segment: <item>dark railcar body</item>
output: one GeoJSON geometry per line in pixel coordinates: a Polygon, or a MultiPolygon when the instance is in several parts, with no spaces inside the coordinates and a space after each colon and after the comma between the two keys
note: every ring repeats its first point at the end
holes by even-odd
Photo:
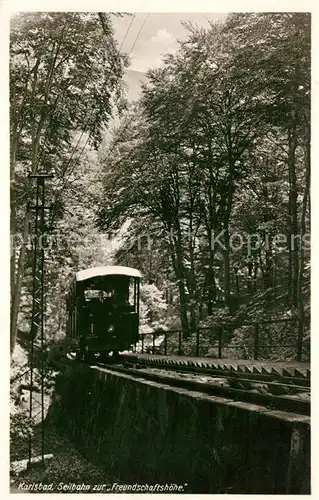
{"type": "Polygon", "coordinates": [[[81,358],[87,354],[93,355],[97,353],[101,355],[107,354],[112,351],[116,352],[126,350],[138,340],[140,283],[141,273],[136,269],[118,266],[104,266],[84,270],[77,273],[71,286],[67,301],[67,325],[66,334],[70,341],[76,348],[77,354],[81,358]]]}

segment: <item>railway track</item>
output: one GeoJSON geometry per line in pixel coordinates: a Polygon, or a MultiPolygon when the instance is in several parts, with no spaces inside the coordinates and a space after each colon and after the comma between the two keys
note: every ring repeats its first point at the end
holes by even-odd
{"type": "Polygon", "coordinates": [[[263,374],[243,374],[233,371],[224,371],[212,370],[208,368],[173,365],[166,365],[162,363],[147,363],[143,360],[122,358],[112,363],[95,363],[96,366],[135,377],[189,390],[221,397],[235,401],[240,401],[272,409],[310,416],[310,394],[309,379],[307,387],[305,379],[300,380],[293,377],[278,377],[277,381],[273,375],[263,374]]]}
{"type": "Polygon", "coordinates": [[[120,359],[124,362],[137,365],[161,368],[178,372],[183,372],[199,374],[215,375],[219,377],[231,377],[240,375],[244,378],[254,381],[260,381],[269,383],[276,382],[281,384],[296,385],[307,388],[310,388],[310,377],[300,377],[289,375],[285,375],[275,371],[267,372],[266,370],[261,373],[260,371],[252,372],[250,371],[242,372],[238,370],[231,369],[227,369],[228,364],[224,364],[223,369],[218,369],[211,366],[203,366],[199,363],[195,361],[189,364],[188,360],[184,361],[180,361],[172,363],[169,357],[157,358],[145,358],[147,357],[140,358],[136,356],[121,354],[120,359]]]}

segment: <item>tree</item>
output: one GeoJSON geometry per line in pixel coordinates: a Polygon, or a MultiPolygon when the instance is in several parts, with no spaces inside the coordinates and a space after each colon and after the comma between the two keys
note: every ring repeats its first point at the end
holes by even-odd
{"type": "Polygon", "coordinates": [[[255,95],[256,112],[260,114],[272,132],[279,131],[279,136],[285,135],[285,140],[280,143],[286,157],[285,163],[287,168],[289,187],[288,240],[294,242],[289,248],[289,267],[291,303],[297,310],[299,282],[302,283],[304,252],[298,243],[299,237],[305,236],[305,226],[300,222],[305,220],[305,210],[302,211],[304,215],[299,215],[300,209],[298,201],[299,182],[305,186],[302,206],[306,207],[309,194],[310,170],[310,158],[309,154],[310,140],[310,14],[305,13],[275,14],[236,14],[229,16],[226,26],[226,32],[235,34],[236,42],[241,49],[238,55],[237,78],[245,82],[249,91],[255,95]]]}
{"type": "MultiPolygon", "coordinates": [[[[236,64],[236,46],[230,37],[226,37],[222,26],[216,25],[208,32],[190,27],[189,39],[182,43],[178,55],[167,57],[164,69],[149,73],[149,82],[144,91],[144,104],[148,118],[152,128],[152,135],[157,137],[159,149],[178,155],[177,163],[180,173],[181,186],[184,182],[184,195],[187,207],[191,209],[186,216],[189,223],[189,232],[194,236],[194,223],[197,230],[204,221],[209,248],[209,263],[205,283],[208,293],[208,306],[210,310],[216,295],[214,272],[214,258],[215,250],[212,244],[214,233],[224,232],[224,287],[227,305],[231,307],[229,228],[234,195],[238,181],[245,173],[248,155],[255,145],[255,141],[262,132],[262,122],[252,108],[250,100],[246,98],[244,85],[236,79],[234,68],[236,64]],[[185,190],[188,185],[188,194],[185,190]]],[[[192,246],[189,247],[189,256],[191,264],[190,283],[195,283],[192,246]]],[[[199,298],[198,293],[193,294],[192,288],[197,288],[190,285],[190,298],[197,302],[199,298]]]]}
{"type": "Polygon", "coordinates": [[[175,280],[178,284],[181,324],[186,335],[193,331],[206,314],[211,314],[221,295],[233,316],[239,303],[239,272],[245,273],[249,298],[261,283],[266,306],[270,304],[276,281],[290,279],[289,293],[294,304],[297,284],[302,282],[303,269],[295,265],[304,261],[303,249],[290,248],[288,254],[276,253],[271,241],[267,248],[265,241],[281,230],[289,237],[301,227],[304,235],[306,230],[309,187],[309,112],[309,37],[307,16],[276,14],[233,14],[223,23],[205,31],[190,27],[188,39],[180,44],[180,50],[174,55],[168,55],[161,69],[149,71],[138,106],[120,127],[108,155],[105,180],[105,197],[100,214],[100,225],[120,226],[129,219],[134,228],[156,223],[157,232],[167,237],[167,250],[175,280]],[[233,234],[245,227],[259,233],[264,244],[251,257],[247,253],[247,245],[238,253],[232,248],[233,234]],[[221,247],[215,244],[214,234],[222,233],[221,247]],[[303,201],[301,214],[298,199],[301,193],[303,201]],[[280,271],[274,280],[275,264],[280,271]]]}
{"type": "Polygon", "coordinates": [[[99,15],[91,13],[26,13],[14,16],[11,23],[10,52],[10,83],[11,203],[11,233],[14,237],[20,232],[22,243],[20,249],[13,243],[11,256],[11,351],[15,344],[22,283],[26,254],[26,244],[29,228],[27,201],[32,199],[32,189],[25,179],[27,172],[35,173],[40,170],[53,171],[58,183],[67,176],[69,169],[76,168],[77,152],[78,146],[83,135],[96,148],[101,141],[103,128],[111,116],[112,102],[122,94],[122,84],[121,79],[126,58],[119,53],[114,39],[110,15],[103,17],[103,27],[99,15]],[[75,132],[80,132],[79,140],[74,144],[75,132]],[[17,203],[18,195],[22,203],[17,203]]]}

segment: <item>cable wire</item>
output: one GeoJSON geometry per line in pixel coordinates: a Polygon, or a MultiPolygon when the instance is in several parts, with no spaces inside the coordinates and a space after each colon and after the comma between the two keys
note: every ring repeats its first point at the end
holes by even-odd
{"type": "MultiPolygon", "coordinates": [[[[73,151],[71,157],[68,161],[66,167],[64,168],[64,172],[63,177],[68,169],[71,163],[74,154],[85,132],[89,121],[93,114],[93,110],[88,118],[75,147],[74,146],[73,151]]],[[[129,57],[131,55],[133,50],[149,16],[148,12],[144,19],[140,29],[134,41],[129,53],[129,57]]],[[[132,25],[135,18],[135,14],[134,14],[123,39],[117,54],[119,57],[120,51],[127,37],[132,25]]],[[[88,136],[83,147],[79,155],[75,161],[74,160],[73,169],[77,165],[80,160],[83,153],[89,141],[89,137],[88,136]]],[[[59,187],[63,188],[64,184],[59,187]]],[[[104,28],[102,22],[102,26],[104,30],[104,28]]],[[[57,193],[57,187],[55,194],[57,193]]],[[[56,201],[57,196],[54,200],[56,201]]]]}
{"type": "MultiPolygon", "coordinates": [[[[140,29],[134,41],[129,53],[129,57],[131,55],[134,48],[137,42],[137,41],[141,34],[144,27],[149,16],[149,13],[147,13],[144,19],[140,29]]],[[[127,37],[129,31],[135,18],[135,14],[133,14],[133,17],[131,22],[128,28],[124,38],[121,44],[119,51],[120,51],[127,37]]],[[[75,163],[76,164],[77,164],[88,142],[89,138],[87,138],[86,142],[78,158],[75,163]]],[[[84,133],[82,133],[81,138],[83,134],[84,133]]]]}
{"type": "MultiPolygon", "coordinates": [[[[90,113],[87,117],[85,124],[80,134],[80,136],[76,143],[72,148],[71,156],[69,158],[66,162],[66,164],[62,170],[63,179],[68,170],[70,166],[74,156],[77,151],[79,145],[87,129],[88,124],[93,115],[94,109],[92,109],[90,113]]],[[[120,56],[120,52],[127,37],[132,25],[135,18],[135,14],[134,13],[132,19],[126,31],[125,35],[117,52],[117,56],[120,56]]],[[[81,150],[80,154],[74,162],[73,169],[75,168],[81,157],[89,141],[89,136],[86,140],[84,145],[81,150]]],[[[57,186],[53,194],[54,198],[53,205],[57,199],[57,192],[62,189],[58,189],[63,187],[65,183],[63,181],[62,186],[57,186]]],[[[108,36],[108,35],[105,31],[102,13],[99,15],[104,33],[108,36]]]]}
{"type": "Polygon", "coordinates": [[[141,33],[148,18],[149,17],[149,13],[147,13],[145,17],[141,27],[133,44],[131,48],[130,53],[131,54],[134,48],[141,33]]]}
{"type": "Polygon", "coordinates": [[[129,32],[133,23],[135,18],[135,14],[133,14],[132,18],[125,35],[123,40],[122,42],[119,50],[121,50],[125,42],[129,32]]]}

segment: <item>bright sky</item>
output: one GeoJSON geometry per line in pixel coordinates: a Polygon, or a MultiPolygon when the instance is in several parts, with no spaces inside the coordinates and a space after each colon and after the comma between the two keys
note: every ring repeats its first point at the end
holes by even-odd
{"type": "Polygon", "coordinates": [[[139,12],[119,18],[113,18],[116,38],[122,51],[130,54],[131,65],[125,72],[125,80],[128,86],[128,100],[136,100],[140,91],[140,82],[143,75],[149,68],[156,68],[161,65],[163,55],[169,52],[172,53],[178,50],[178,44],[177,40],[187,38],[187,29],[180,23],[185,22],[190,22],[201,27],[209,28],[209,21],[214,21],[222,18],[228,15],[222,13],[188,12],[184,13],[180,12],[170,13],[145,13],[139,12]]]}
{"type": "MultiPolygon", "coordinates": [[[[180,22],[188,21],[203,27],[209,27],[208,21],[213,21],[226,16],[226,14],[218,13],[179,13],[136,13],[126,38],[122,46],[122,50],[131,54],[131,69],[138,71],[144,72],[150,67],[154,68],[160,66],[163,53],[176,51],[178,46],[177,39],[186,38],[187,32],[180,22]]],[[[113,21],[116,31],[116,37],[121,46],[133,17],[128,15],[113,21]]]]}

